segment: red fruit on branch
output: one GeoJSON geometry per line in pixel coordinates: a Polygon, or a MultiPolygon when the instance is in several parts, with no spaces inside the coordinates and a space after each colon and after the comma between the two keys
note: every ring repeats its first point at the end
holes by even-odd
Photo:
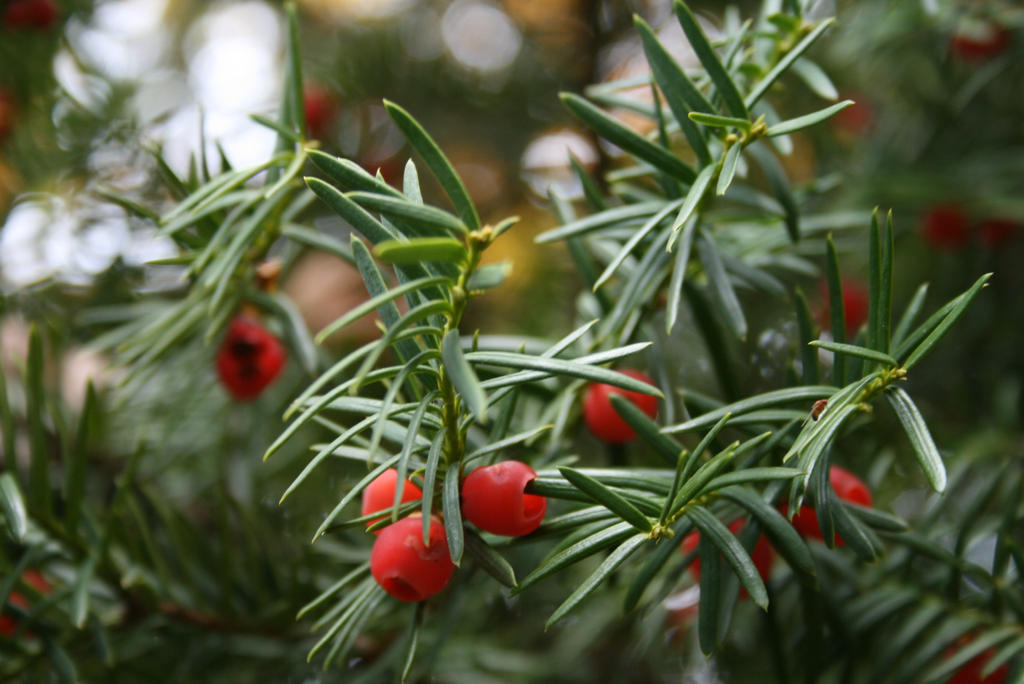
{"type": "Polygon", "coordinates": [[[14,128],[16,120],[16,111],[15,102],[13,96],[5,90],[0,87],[0,144],[4,141],[14,128]]]}
{"type": "Polygon", "coordinates": [[[944,251],[958,251],[964,248],[970,240],[970,229],[968,217],[957,204],[943,204],[931,208],[922,215],[920,229],[923,237],[928,244],[936,249],[944,251]]]}
{"type": "Polygon", "coordinates": [[[309,135],[314,138],[324,138],[329,131],[337,109],[337,101],[331,92],[321,85],[311,83],[305,86],[303,92],[303,103],[306,122],[309,135]]]}
{"type": "MultiPolygon", "coordinates": [[[[836,494],[840,500],[869,507],[873,504],[873,496],[865,483],[852,473],[838,466],[831,466],[829,473],[830,483],[836,494]]],[[[793,518],[792,523],[800,535],[806,538],[811,537],[820,540],[824,539],[817,517],[816,511],[808,505],[803,505],[793,518]]],[[[836,546],[845,546],[845,541],[837,534],[835,538],[836,546]]]]}
{"type": "Polygon", "coordinates": [[[989,20],[973,20],[962,24],[950,38],[950,48],[953,54],[965,60],[980,61],[993,58],[1005,51],[1010,39],[1010,32],[1003,27],[989,20]]]}
{"type": "Polygon", "coordinates": [[[864,96],[860,94],[849,95],[849,99],[854,100],[854,104],[847,107],[836,113],[832,120],[832,125],[839,135],[849,138],[859,138],[867,134],[874,124],[876,117],[874,108],[864,96]]]}
{"type": "Polygon", "coordinates": [[[1009,670],[1008,666],[1004,664],[985,677],[981,676],[987,662],[994,654],[994,650],[990,649],[970,660],[949,679],[946,684],[1003,684],[1008,676],[1009,670]]]}
{"type": "MultiPolygon", "coordinates": [[[[379,511],[391,509],[394,501],[394,494],[398,481],[398,471],[392,468],[385,471],[371,482],[363,492],[361,512],[363,516],[379,511]]],[[[411,501],[421,498],[423,492],[414,484],[406,478],[402,491],[400,503],[411,501]]],[[[382,520],[387,516],[383,516],[367,523],[368,526],[382,520]]],[[[381,530],[377,530],[375,534],[380,534],[381,530]]]]}
{"type": "MultiPolygon", "coordinates": [[[[844,323],[847,339],[853,338],[867,319],[869,311],[869,293],[867,287],[859,280],[843,278],[841,282],[844,317],[844,323]]],[[[818,316],[818,321],[823,329],[831,329],[831,313],[828,286],[826,282],[822,281],[819,288],[821,300],[823,303],[818,316]]]]}
{"type": "Polygon", "coordinates": [[[451,560],[443,525],[434,517],[430,520],[428,545],[423,542],[422,518],[417,514],[403,519],[383,529],[373,546],[370,558],[370,569],[375,580],[389,594],[403,602],[419,602],[439,593],[446,585],[454,571],[454,565],[451,560]]]}
{"type": "Polygon", "coordinates": [[[243,314],[236,317],[232,322],[216,356],[216,368],[221,381],[234,398],[244,400],[256,398],[279,375],[285,363],[286,357],[284,348],[280,341],[262,325],[259,320],[243,314]]]}
{"type": "Polygon", "coordinates": [[[547,505],[545,497],[525,493],[525,486],[536,477],[536,473],[528,464],[512,460],[476,469],[465,478],[462,487],[462,513],[464,518],[482,530],[503,536],[523,536],[536,530],[545,516],[547,505]]]}
{"type": "MultiPolygon", "coordinates": [[[[50,584],[38,570],[25,570],[20,579],[43,594],[48,594],[52,588],[50,584]]],[[[17,626],[15,619],[7,615],[0,614],[0,637],[10,637],[15,633],[17,626]]],[[[25,611],[29,608],[28,600],[20,592],[12,591],[6,600],[12,605],[25,611]]]]}
{"type": "Polygon", "coordinates": [[[54,0],[10,0],[4,10],[4,25],[8,29],[33,28],[42,31],[52,28],[58,18],[58,9],[54,0]]]}
{"type": "MultiPolygon", "coordinates": [[[[611,394],[621,394],[654,420],[658,414],[658,401],[656,397],[602,383],[591,383],[586,390],[583,406],[583,417],[590,431],[599,439],[610,444],[624,444],[636,438],[636,434],[632,427],[617,413],[610,401],[611,394]]],[[[644,373],[634,370],[624,370],[620,373],[654,386],[652,379],[644,373]]]]}
{"type": "Polygon", "coordinates": [[[1020,231],[1022,227],[1020,223],[1010,219],[990,218],[981,222],[978,227],[979,235],[982,242],[986,247],[993,248],[998,248],[1015,237],[1020,231]]]}
{"type": "MultiPolygon", "coordinates": [[[[769,581],[773,559],[773,552],[771,546],[762,534],[758,539],[753,551],[750,556],[758,573],[764,582],[769,581]]],[[[684,537],[680,546],[681,552],[685,555],[697,549],[700,539],[700,532],[694,531],[684,537]]],[[[700,582],[700,559],[698,555],[689,566],[695,581],[700,582]]],[[[741,531],[745,525],[747,519],[738,519],[729,525],[729,530],[735,535],[741,531]]],[[[746,596],[746,590],[741,590],[740,597],[746,596]]]]}

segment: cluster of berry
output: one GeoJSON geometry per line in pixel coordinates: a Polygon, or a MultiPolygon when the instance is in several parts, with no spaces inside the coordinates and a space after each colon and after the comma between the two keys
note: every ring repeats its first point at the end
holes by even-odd
{"type": "MultiPolygon", "coordinates": [[[[873,498],[866,484],[852,473],[838,466],[831,466],[829,473],[831,486],[840,500],[868,507],[872,506],[873,498]]],[[[816,511],[808,505],[802,505],[792,519],[792,524],[802,537],[824,541],[816,511]]],[[[775,554],[764,536],[760,536],[751,555],[751,559],[763,581],[768,582],[775,554]]],[[[683,554],[688,554],[694,551],[699,543],[699,533],[693,532],[684,537],[680,547],[683,554]]],[[[728,526],[735,535],[741,531],[746,523],[746,519],[737,519],[728,526]]],[[[696,557],[690,567],[696,582],[700,577],[700,560],[696,557]]],[[[843,539],[837,534],[835,540],[836,546],[845,546],[843,539]]],[[[784,505],[780,509],[783,514],[788,514],[788,506],[784,505]]]]}
{"type": "MultiPolygon", "coordinates": [[[[417,513],[404,518],[376,532],[378,536],[371,551],[370,564],[371,573],[380,586],[392,596],[406,602],[422,601],[441,591],[446,585],[454,571],[444,527],[436,517],[430,519],[428,541],[424,543],[421,515],[417,513]]],[[[535,471],[525,463],[510,460],[479,468],[470,473],[463,482],[461,492],[463,518],[481,530],[503,536],[522,536],[535,531],[544,518],[547,506],[546,498],[524,492],[527,484],[536,477],[535,471]]],[[[389,469],[376,478],[363,492],[362,511],[364,517],[392,507],[398,482],[398,471],[389,469]]],[[[413,501],[421,497],[422,491],[407,478],[402,484],[400,502],[413,501]]],[[[368,523],[373,524],[382,521],[383,517],[368,523]]]]}
{"type": "MultiPolygon", "coordinates": [[[[595,383],[589,386],[584,399],[584,419],[591,432],[606,443],[621,444],[634,440],[636,433],[619,415],[610,402],[611,394],[621,394],[653,419],[657,414],[658,404],[654,397],[624,390],[608,385],[595,383]]],[[[829,472],[830,484],[839,500],[866,507],[873,506],[873,497],[867,485],[853,473],[838,466],[831,466],[829,472]]],[[[988,650],[973,659],[956,672],[950,680],[950,684],[1003,684],[1008,674],[1008,667],[1003,665],[984,678],[981,674],[989,658],[994,655],[994,650],[988,650]]],[[[844,302],[847,318],[847,330],[857,330],[866,318],[866,291],[857,283],[844,283],[844,302]]],[[[792,524],[803,538],[825,541],[815,509],[805,504],[792,516],[792,524]]],[[[760,536],[751,554],[751,559],[764,583],[769,580],[774,560],[772,547],[764,536],[760,536]]],[[[686,556],[697,550],[700,540],[700,532],[691,532],[681,541],[680,550],[686,556]]],[[[700,580],[700,558],[694,558],[689,568],[696,582],[700,580]]],[[[738,534],[746,524],[746,519],[740,518],[730,523],[729,528],[733,534],[738,534]]],[[[622,371],[626,375],[654,384],[649,377],[637,371],[622,371]]],[[[844,540],[837,534],[834,541],[837,547],[845,546],[844,540]]],[[[785,515],[789,514],[789,506],[783,503],[779,510],[785,515]]],[[[745,590],[741,590],[740,597],[746,596],[745,590]]]]}
{"type": "MultiPolygon", "coordinates": [[[[657,402],[656,398],[607,385],[594,383],[589,386],[584,401],[584,419],[593,434],[607,443],[620,444],[630,441],[636,437],[635,432],[619,415],[610,402],[610,396],[615,393],[624,396],[653,419],[657,414],[657,402]]],[[[830,482],[839,499],[864,506],[871,506],[873,502],[872,496],[867,486],[854,474],[836,465],[830,468],[830,482]]],[[[802,536],[823,540],[815,511],[805,504],[793,517],[793,525],[802,536]]],[[[767,580],[772,560],[772,551],[766,540],[762,536],[755,547],[752,558],[763,579],[767,580]]],[[[699,542],[699,534],[695,532],[684,538],[681,547],[684,554],[693,551],[699,542]]],[[[652,380],[642,372],[626,370],[623,374],[653,384],[652,380]]],[[[739,519],[730,524],[730,529],[735,535],[744,527],[745,520],[739,519]]],[[[695,560],[691,567],[695,576],[699,579],[699,560],[695,560]]],[[[843,547],[844,541],[837,536],[836,544],[843,547]]]]}

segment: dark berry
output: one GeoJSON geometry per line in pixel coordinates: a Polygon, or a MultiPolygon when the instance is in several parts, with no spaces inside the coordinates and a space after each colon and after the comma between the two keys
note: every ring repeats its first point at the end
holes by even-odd
{"type": "Polygon", "coordinates": [[[7,5],[4,11],[4,22],[7,29],[32,28],[44,31],[53,27],[58,17],[58,9],[54,0],[11,0],[7,5]]]}
{"type": "Polygon", "coordinates": [[[430,519],[429,544],[425,545],[423,541],[422,518],[418,515],[412,515],[384,528],[373,545],[370,558],[371,573],[379,585],[390,595],[404,602],[417,602],[425,600],[441,591],[446,585],[454,571],[454,565],[451,560],[443,525],[435,518],[430,519]]]}
{"type": "Polygon", "coordinates": [[[1003,684],[1008,676],[1009,668],[1005,664],[996,669],[986,677],[981,676],[987,662],[994,655],[994,648],[980,654],[968,662],[948,679],[947,684],[1003,684]]]}
{"type": "Polygon", "coordinates": [[[991,218],[981,222],[978,227],[979,236],[982,242],[986,247],[993,248],[997,248],[1013,239],[1021,230],[1021,224],[1011,219],[991,218]]]}
{"type": "MultiPolygon", "coordinates": [[[[658,415],[658,401],[656,397],[602,383],[591,383],[586,390],[583,406],[583,414],[585,422],[590,430],[596,437],[609,444],[623,444],[636,438],[636,434],[632,427],[618,414],[610,402],[610,395],[617,394],[625,397],[653,419],[658,415]]],[[[652,379],[644,373],[634,370],[624,370],[620,373],[654,386],[652,379]]]]}
{"type": "Polygon", "coordinates": [[[465,519],[484,531],[506,536],[522,536],[532,532],[542,523],[547,506],[545,497],[525,493],[526,485],[537,476],[535,472],[528,464],[517,461],[503,461],[490,466],[478,468],[465,478],[462,487],[462,514],[465,519]]]}
{"type": "Polygon", "coordinates": [[[0,144],[4,141],[14,128],[16,121],[16,110],[14,98],[4,89],[0,87],[0,144]]]}
{"type": "Polygon", "coordinates": [[[966,247],[970,240],[970,228],[968,218],[961,208],[955,204],[944,204],[932,208],[925,212],[921,219],[921,231],[924,238],[929,245],[936,249],[944,251],[958,251],[966,247]]]}
{"type": "Polygon", "coordinates": [[[1009,31],[996,23],[986,20],[975,20],[961,26],[953,35],[950,40],[950,48],[954,55],[966,60],[981,61],[993,58],[1005,51],[1010,39],[1009,31]]]}

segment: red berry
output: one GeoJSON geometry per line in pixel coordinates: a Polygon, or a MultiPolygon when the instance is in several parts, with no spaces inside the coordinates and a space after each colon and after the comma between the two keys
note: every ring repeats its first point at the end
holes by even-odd
{"type": "Polygon", "coordinates": [[[1009,42],[1010,36],[1009,31],[995,23],[987,20],[976,20],[964,25],[950,38],[950,47],[953,53],[962,59],[979,61],[989,59],[999,55],[1004,51],[1009,42]]]}
{"type": "MultiPolygon", "coordinates": [[[[869,292],[865,285],[859,280],[843,278],[842,283],[842,292],[845,330],[848,337],[852,338],[866,321],[869,310],[869,292]]],[[[821,327],[827,329],[831,329],[831,317],[828,287],[826,282],[822,281],[820,285],[820,294],[823,304],[818,316],[821,327]]]]}
{"type": "Polygon", "coordinates": [[[945,251],[957,251],[962,249],[969,243],[970,235],[968,218],[961,208],[955,204],[945,204],[930,208],[921,218],[921,231],[924,238],[933,248],[945,251]]]}
{"type": "Polygon", "coordinates": [[[518,461],[510,460],[479,468],[466,477],[462,486],[462,513],[464,518],[482,530],[503,536],[522,536],[533,532],[541,523],[546,514],[546,497],[525,493],[525,486],[536,477],[535,471],[528,465],[518,461]]]}
{"type": "Polygon", "coordinates": [[[851,472],[838,466],[832,465],[829,472],[830,483],[839,499],[845,501],[867,507],[873,506],[873,497],[868,487],[861,479],[851,472]]]}
{"type": "MultiPolygon", "coordinates": [[[[624,396],[652,419],[656,417],[658,412],[658,401],[656,397],[601,383],[591,383],[588,387],[584,398],[583,411],[584,420],[592,433],[601,440],[611,444],[622,444],[635,439],[636,434],[632,427],[616,412],[610,402],[610,395],[617,394],[624,396]]],[[[634,370],[623,370],[621,373],[635,379],[654,385],[652,379],[644,373],[634,370]]]]}
{"type": "Polygon", "coordinates": [[[1022,226],[1017,222],[1010,219],[990,218],[981,222],[978,227],[980,238],[983,244],[990,248],[996,248],[1009,241],[1020,231],[1022,226]]]}
{"type": "Polygon", "coordinates": [[[303,103],[308,132],[314,138],[324,137],[329,131],[329,127],[334,117],[336,108],[336,101],[331,92],[322,86],[315,84],[308,84],[304,87],[303,96],[303,103]]]}
{"type": "Polygon", "coordinates": [[[982,673],[988,660],[993,656],[994,650],[990,649],[975,657],[967,663],[948,680],[946,684],[1003,684],[1007,677],[1009,669],[1007,665],[1002,665],[986,677],[982,677],[982,673]]]}
{"type": "MultiPolygon", "coordinates": [[[[44,594],[50,593],[52,586],[38,570],[25,570],[21,577],[22,581],[44,594]]],[[[10,637],[16,632],[17,622],[11,617],[6,615],[0,615],[0,637],[10,637]]],[[[20,592],[12,591],[7,599],[8,603],[23,610],[27,610],[29,606],[28,600],[20,592]]]]}
{"type": "Polygon", "coordinates": [[[284,365],[286,358],[285,350],[280,341],[257,320],[246,315],[239,315],[231,323],[226,336],[216,356],[216,365],[219,377],[233,397],[242,400],[255,398],[277,377],[284,365]]]}
{"type": "Polygon", "coordinates": [[[13,129],[16,121],[16,112],[14,98],[5,90],[0,87],[0,143],[3,142],[13,129]]]}
{"type": "MultiPolygon", "coordinates": [[[[773,558],[773,550],[763,534],[758,539],[754,549],[750,556],[761,578],[765,582],[769,580],[773,558]]],[[[700,532],[694,531],[685,536],[681,544],[681,551],[684,555],[696,550],[700,540],[700,532]]],[[[700,559],[698,555],[690,566],[695,581],[700,582],[700,559]]],[[[739,533],[746,523],[746,519],[738,519],[729,525],[729,529],[734,535],[739,533]]],[[[746,596],[746,590],[741,590],[740,596],[746,596]]]]}
{"type": "Polygon", "coordinates": [[[15,29],[25,27],[30,27],[41,30],[48,30],[55,24],[58,14],[58,10],[54,0],[12,0],[7,5],[4,11],[4,24],[9,29],[15,29]]]}
{"type": "Polygon", "coordinates": [[[370,559],[371,573],[379,585],[393,597],[406,602],[417,602],[422,601],[440,592],[446,585],[454,571],[454,565],[451,560],[443,525],[434,517],[430,521],[428,546],[423,544],[422,517],[414,515],[403,519],[383,529],[373,546],[370,559]]]}
{"type": "MultiPolygon", "coordinates": [[[[831,466],[829,474],[831,486],[840,500],[869,507],[873,504],[872,494],[865,483],[852,473],[838,466],[831,466]]],[[[824,539],[815,510],[811,507],[804,504],[793,518],[792,523],[800,535],[804,537],[812,537],[820,540],[824,539]]],[[[845,546],[845,541],[837,534],[835,540],[836,546],[845,546]]]]}
{"type": "MultiPolygon", "coordinates": [[[[363,492],[362,503],[362,515],[365,516],[371,513],[391,508],[394,501],[394,494],[397,483],[398,475],[397,470],[392,468],[385,471],[371,482],[363,492]]],[[[423,492],[414,484],[406,478],[402,492],[400,504],[421,498],[423,492]]],[[[386,515],[367,523],[368,526],[385,519],[386,515]]],[[[374,532],[379,535],[381,530],[374,532]]]]}
{"type": "Polygon", "coordinates": [[[21,577],[22,581],[34,588],[42,594],[47,594],[51,591],[52,587],[39,570],[25,570],[21,577]]]}
{"type": "MultiPolygon", "coordinates": [[[[0,637],[10,637],[15,633],[17,625],[15,619],[7,615],[0,615],[0,637]]],[[[24,610],[28,608],[28,603],[22,594],[13,590],[7,600],[10,605],[20,608],[24,610]]]]}
{"type": "Polygon", "coordinates": [[[847,107],[836,113],[832,120],[834,128],[841,134],[851,138],[861,137],[867,133],[873,125],[875,118],[874,109],[862,94],[857,94],[848,98],[855,100],[854,104],[847,107]]]}

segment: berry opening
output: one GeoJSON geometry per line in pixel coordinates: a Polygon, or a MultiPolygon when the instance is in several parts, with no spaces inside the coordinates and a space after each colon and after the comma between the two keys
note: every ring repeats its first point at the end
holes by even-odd
{"type": "Polygon", "coordinates": [[[392,596],[402,601],[409,602],[419,602],[424,598],[416,588],[397,575],[392,577],[386,577],[379,581],[382,587],[392,596]]]}
{"type": "Polygon", "coordinates": [[[535,471],[526,464],[518,461],[505,461],[474,470],[464,481],[462,487],[462,509],[463,517],[481,530],[505,536],[522,536],[533,532],[541,523],[546,513],[547,504],[546,497],[525,493],[526,485],[536,477],[535,471]]]}
{"type": "Polygon", "coordinates": [[[400,601],[409,602],[423,601],[444,589],[455,569],[448,552],[447,540],[443,526],[435,517],[430,520],[428,544],[423,543],[422,517],[415,515],[403,519],[383,529],[374,544],[370,556],[370,567],[372,576],[387,593],[400,601]]]}
{"type": "Polygon", "coordinates": [[[262,325],[260,321],[242,313],[232,321],[216,357],[216,368],[221,382],[234,398],[240,400],[255,399],[280,374],[286,359],[286,353],[280,341],[262,325]]]}
{"type": "Polygon", "coordinates": [[[543,516],[546,511],[546,499],[541,496],[523,493],[523,514],[526,519],[532,519],[538,516],[543,516]]]}

